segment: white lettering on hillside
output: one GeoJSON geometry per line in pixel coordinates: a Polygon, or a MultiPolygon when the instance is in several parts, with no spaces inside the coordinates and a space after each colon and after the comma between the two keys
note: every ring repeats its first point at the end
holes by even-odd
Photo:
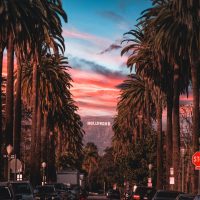
{"type": "Polygon", "coordinates": [[[88,120],[87,125],[92,126],[110,126],[111,124],[111,122],[107,121],[107,122],[93,121],[89,121],[88,120]]]}

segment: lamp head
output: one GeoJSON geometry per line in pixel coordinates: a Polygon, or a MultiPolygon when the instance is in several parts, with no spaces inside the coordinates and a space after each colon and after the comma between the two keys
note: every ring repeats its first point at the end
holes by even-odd
{"type": "Polygon", "coordinates": [[[11,155],[11,154],[13,150],[13,148],[11,144],[9,144],[6,148],[7,154],[10,155],[11,155]]]}
{"type": "Polygon", "coordinates": [[[42,162],[42,168],[46,168],[46,162],[42,162]]]}
{"type": "Polygon", "coordinates": [[[148,165],[149,170],[152,170],[153,165],[151,164],[148,165]]]}

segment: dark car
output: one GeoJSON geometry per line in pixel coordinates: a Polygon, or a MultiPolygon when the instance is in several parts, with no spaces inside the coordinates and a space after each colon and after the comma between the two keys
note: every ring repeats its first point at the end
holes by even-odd
{"type": "Polygon", "coordinates": [[[162,190],[158,190],[153,198],[153,200],[176,200],[176,199],[180,194],[184,194],[183,192],[177,191],[172,191],[162,190]]]}
{"type": "Polygon", "coordinates": [[[55,189],[56,193],[62,198],[60,199],[66,199],[68,195],[68,190],[66,186],[67,185],[65,185],[62,183],[52,183],[54,184],[49,184],[47,185],[52,185],[55,189]]]}
{"type": "Polygon", "coordinates": [[[3,182],[3,184],[1,181],[0,186],[0,199],[5,200],[15,200],[13,190],[12,192],[12,188],[10,188],[8,183],[7,182],[3,182]]]}
{"type": "Polygon", "coordinates": [[[196,195],[194,199],[195,200],[200,200],[200,195],[196,195]]]}
{"type": "Polygon", "coordinates": [[[179,196],[175,199],[178,200],[193,200],[195,197],[195,195],[191,194],[182,194],[178,195],[179,196]]]}
{"type": "Polygon", "coordinates": [[[13,181],[9,183],[9,187],[11,187],[13,191],[14,195],[15,200],[16,199],[25,200],[34,200],[33,191],[32,187],[30,183],[31,182],[25,181],[13,181]]]}
{"type": "Polygon", "coordinates": [[[116,199],[120,199],[120,193],[118,189],[113,190],[115,189],[109,189],[107,193],[106,192],[106,196],[108,199],[112,199],[112,200],[116,199]]]}
{"type": "Polygon", "coordinates": [[[156,189],[152,187],[142,186],[137,186],[137,187],[134,193],[133,198],[135,200],[151,200],[154,196],[156,192],[156,189]]]}
{"type": "Polygon", "coordinates": [[[61,198],[57,193],[53,185],[46,185],[42,186],[36,186],[35,190],[34,191],[34,196],[36,200],[61,200],[61,198]]]}

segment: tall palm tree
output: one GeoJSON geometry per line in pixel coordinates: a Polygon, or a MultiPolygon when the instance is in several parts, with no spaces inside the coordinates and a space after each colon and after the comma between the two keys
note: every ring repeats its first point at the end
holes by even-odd
{"type": "Polygon", "coordinates": [[[98,158],[99,158],[97,146],[93,143],[89,142],[90,143],[87,143],[83,151],[84,151],[84,155],[83,168],[84,169],[88,172],[88,180],[89,188],[91,191],[91,175],[94,170],[98,167],[98,158]]]}

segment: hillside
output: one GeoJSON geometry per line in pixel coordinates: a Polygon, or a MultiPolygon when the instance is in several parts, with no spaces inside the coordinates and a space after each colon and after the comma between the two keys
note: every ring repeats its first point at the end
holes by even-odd
{"type": "Polygon", "coordinates": [[[109,116],[103,116],[99,117],[93,116],[86,116],[88,117],[83,117],[81,118],[83,123],[83,128],[85,132],[84,141],[83,141],[85,145],[88,142],[92,142],[96,144],[101,155],[103,154],[103,150],[107,147],[111,146],[111,139],[113,135],[112,126],[113,122],[113,118],[109,116]]]}

